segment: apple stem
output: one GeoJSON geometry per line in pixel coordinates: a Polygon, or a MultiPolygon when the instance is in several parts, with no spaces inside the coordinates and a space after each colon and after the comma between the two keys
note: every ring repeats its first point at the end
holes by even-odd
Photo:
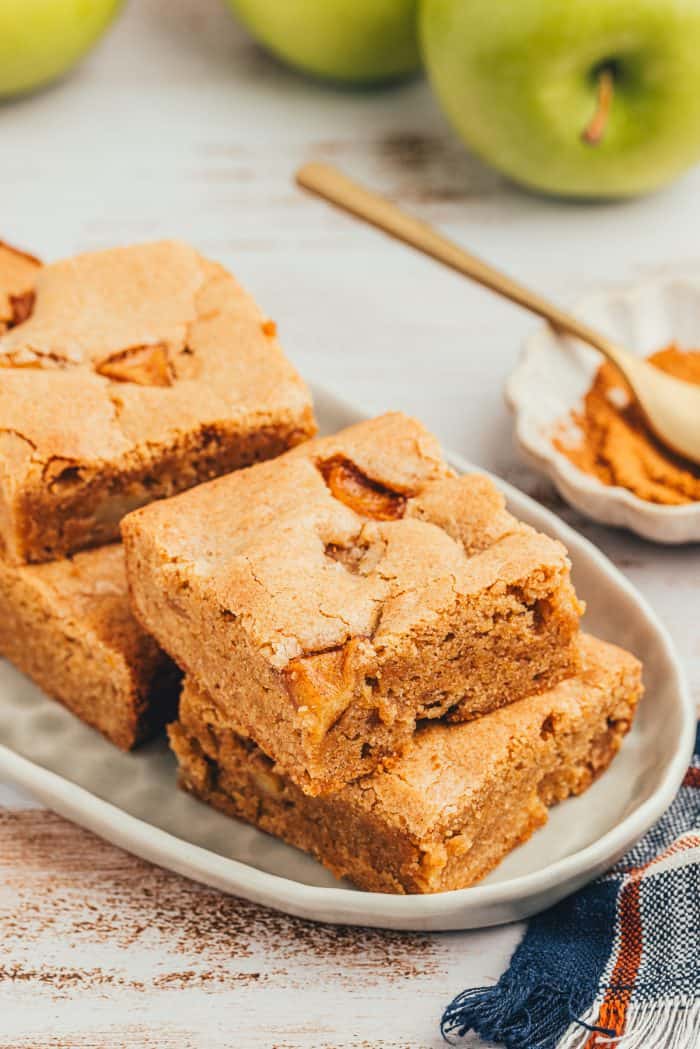
{"type": "Polygon", "coordinates": [[[598,76],[597,104],[595,113],[582,133],[582,140],[589,145],[596,146],[602,141],[606,130],[612,105],[614,90],[614,79],[612,70],[608,68],[602,68],[598,76]]]}

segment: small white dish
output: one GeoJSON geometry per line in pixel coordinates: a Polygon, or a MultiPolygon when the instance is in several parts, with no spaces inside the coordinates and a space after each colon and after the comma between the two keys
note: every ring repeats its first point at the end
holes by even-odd
{"type": "MultiPolygon", "coordinates": [[[[589,791],[552,809],[549,822],[476,887],[429,896],[401,896],[366,893],[336,880],[310,857],[251,827],[221,815],[175,788],[175,762],[163,740],[124,755],[42,693],[8,664],[0,661],[0,775],[31,792],[48,807],[143,858],[214,887],[294,915],[326,922],[410,930],[469,929],[522,919],[553,904],[608,868],[657,820],[670,803],[685,773],[695,737],[695,710],[667,632],[646,603],[621,574],[594,546],[525,494],[494,478],[506,495],[513,513],[566,543],[574,564],[574,582],[588,603],[586,629],[626,647],[644,658],[646,693],[633,728],[611,768],[589,791]]],[[[364,417],[323,390],[315,390],[316,407],[323,430],[333,431],[364,417]]],[[[465,473],[478,468],[451,454],[454,467],[465,473]]]]}
{"type": "MultiPolygon", "coordinates": [[[[543,324],[525,341],[523,353],[506,386],[506,398],[515,415],[515,440],[527,462],[550,478],[564,499],[580,512],[604,524],[624,527],[646,538],[666,545],[700,541],[700,502],[679,506],[663,506],[646,502],[625,488],[608,486],[574,466],[552,443],[552,435],[573,410],[579,408],[602,359],[596,352],[543,324]]],[[[585,299],[574,312],[635,354],[646,355],[673,343],[687,349],[700,348],[700,276],[666,278],[601,294],[585,299]]]]}

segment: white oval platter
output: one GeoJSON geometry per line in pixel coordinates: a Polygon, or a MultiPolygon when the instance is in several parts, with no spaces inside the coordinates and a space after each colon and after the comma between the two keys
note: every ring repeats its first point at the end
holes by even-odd
{"type": "MultiPolygon", "coordinates": [[[[0,776],[26,789],[48,807],[140,857],[224,891],[305,918],[326,922],[410,930],[469,929],[522,919],[558,901],[612,864],[665,810],[682,780],[694,739],[695,711],[669,637],[646,602],[598,550],[535,501],[496,478],[516,515],[567,544],[574,564],[574,581],[588,604],[586,628],[633,651],[644,659],[647,692],[634,727],[609,772],[586,793],[553,809],[548,824],[508,857],[486,880],[471,888],[429,896],[398,896],[366,893],[337,881],[311,858],[246,825],[223,817],[175,788],[175,762],[162,740],[124,755],[49,699],[6,663],[0,661],[0,776]]],[[[329,432],[356,421],[364,415],[317,388],[316,407],[323,431],[329,432]]],[[[452,454],[454,468],[465,472],[478,469],[452,454]]]]}

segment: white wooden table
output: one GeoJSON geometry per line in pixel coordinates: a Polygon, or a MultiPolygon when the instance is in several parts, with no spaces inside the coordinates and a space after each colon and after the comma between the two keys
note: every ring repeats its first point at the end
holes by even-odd
{"type": "MultiPolygon", "coordinates": [[[[370,409],[399,407],[418,415],[452,447],[546,501],[600,545],[645,593],[670,628],[700,699],[699,573],[697,549],[668,550],[583,522],[559,503],[548,486],[521,466],[512,449],[510,422],[502,400],[503,383],[531,321],[512,307],[296,191],[291,174],[304,159],[329,159],[434,221],[471,248],[566,302],[596,286],[662,271],[700,267],[700,171],[653,199],[616,205],[573,206],[524,195],[470,158],[450,134],[422,80],[379,93],[350,93],[318,86],[284,70],[253,47],[215,0],[132,0],[112,33],[76,74],[48,92],[0,108],[1,236],[49,258],[84,249],[165,236],[181,236],[231,266],[278,323],[283,342],[305,374],[370,409]]],[[[316,927],[218,894],[133,859],[40,808],[7,785],[0,790],[0,1049],[169,1047],[322,1049],[438,1047],[440,1008],[463,986],[496,980],[522,930],[514,926],[481,933],[419,936],[316,927]]]]}

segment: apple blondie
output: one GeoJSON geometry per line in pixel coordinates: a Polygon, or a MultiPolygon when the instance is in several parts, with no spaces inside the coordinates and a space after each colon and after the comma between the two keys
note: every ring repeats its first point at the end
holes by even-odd
{"type": "Polygon", "coordinates": [[[273,322],[267,320],[230,273],[181,242],[165,241],[81,255],[40,268],[5,252],[0,257],[0,331],[0,402],[0,555],[16,563],[46,561],[118,538],[119,521],[127,511],[234,469],[276,455],[316,432],[308,389],[281,351],[273,322]]]}
{"type": "Polygon", "coordinates": [[[210,721],[211,701],[188,676],[185,680],[178,721],[169,727],[170,740],[179,762],[181,786],[225,813],[245,820],[314,855],[338,877],[347,877],[364,890],[397,893],[429,893],[464,888],[479,880],[547,820],[548,806],[585,790],[610,763],[629,727],[642,691],[640,663],[626,651],[584,635],[581,673],[544,692],[515,702],[478,719],[463,724],[430,723],[419,729],[398,761],[327,796],[308,797],[255,744],[210,721]]]}
{"type": "Polygon", "coordinates": [[[14,566],[0,560],[0,656],[6,657],[47,693],[122,749],[129,749],[161,729],[176,712],[179,676],[175,667],[149,636],[140,628],[129,609],[123,551],[119,543],[77,554],[74,558],[37,565],[14,566]]]}
{"type": "Polygon", "coordinates": [[[122,526],[133,607],[144,627],[211,698],[211,723],[252,739],[309,795],[330,791],[369,772],[385,756],[407,744],[420,718],[466,720],[545,688],[577,671],[580,606],[570,581],[570,565],[562,545],[514,519],[496,487],[482,475],[456,477],[443,458],[438,443],[418,422],[400,414],[389,414],[305,444],[268,463],[263,463],[127,515],[122,526]]]}

